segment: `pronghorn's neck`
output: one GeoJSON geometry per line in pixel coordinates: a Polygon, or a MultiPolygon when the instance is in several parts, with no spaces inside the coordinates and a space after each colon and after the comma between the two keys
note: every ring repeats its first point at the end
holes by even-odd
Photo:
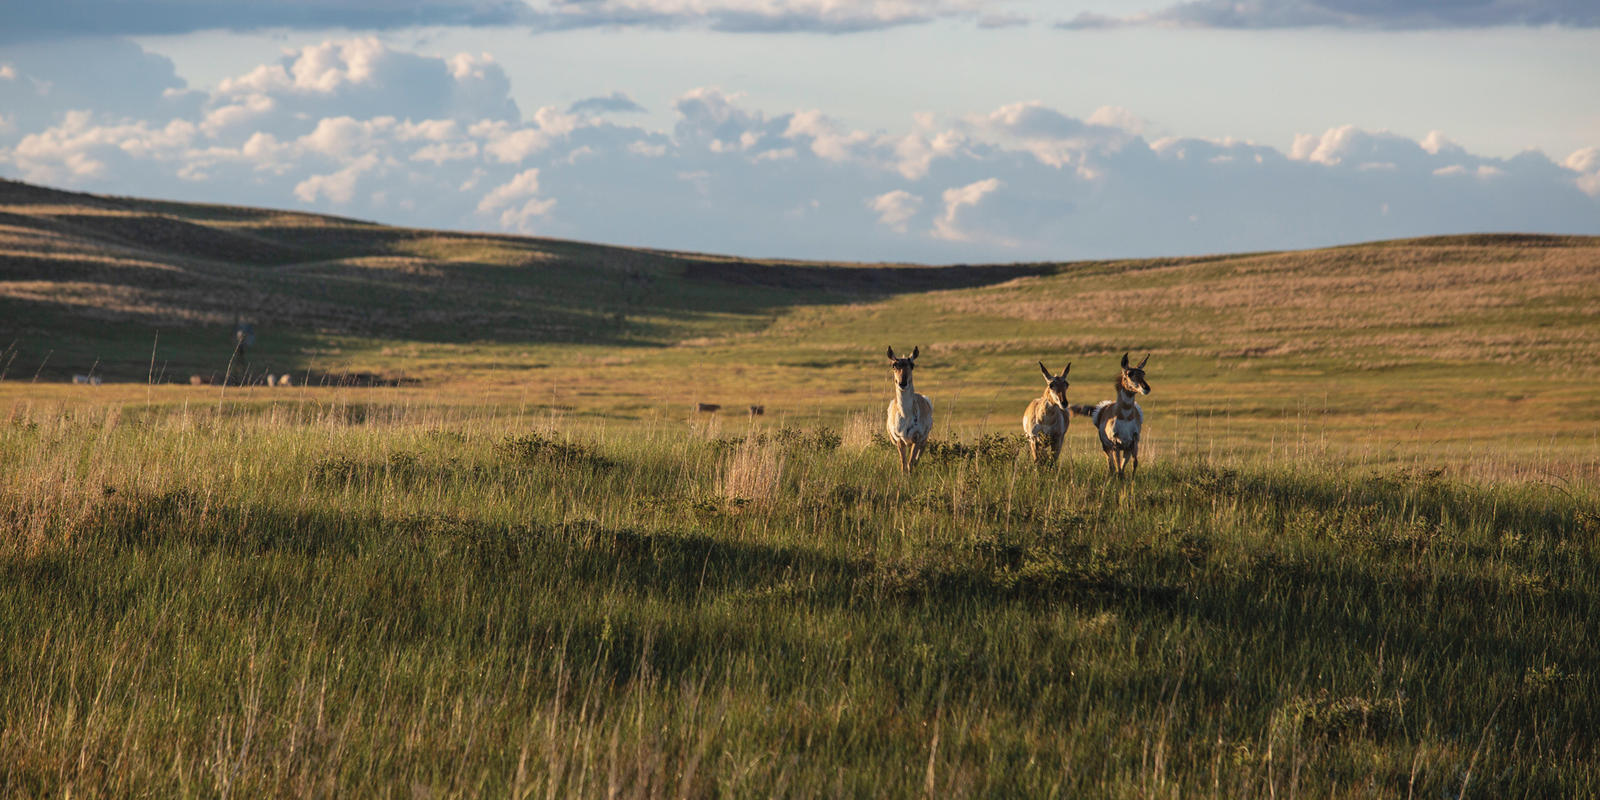
{"type": "Polygon", "coordinates": [[[1047,406],[1052,406],[1058,408],[1065,408],[1065,403],[1058,401],[1054,392],[1047,386],[1042,395],[1042,399],[1047,406]]]}
{"type": "Polygon", "coordinates": [[[907,417],[914,417],[916,409],[914,385],[912,379],[908,376],[906,383],[902,386],[897,383],[896,388],[898,401],[903,415],[907,417]]]}
{"type": "Polygon", "coordinates": [[[1122,418],[1131,418],[1136,407],[1135,393],[1127,389],[1120,380],[1116,384],[1117,397],[1118,397],[1116,408],[1118,416],[1122,418]]]}

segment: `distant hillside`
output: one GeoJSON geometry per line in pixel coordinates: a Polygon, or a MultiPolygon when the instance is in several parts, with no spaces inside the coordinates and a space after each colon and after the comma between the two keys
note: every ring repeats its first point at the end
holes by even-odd
{"type": "Polygon", "coordinates": [[[754,261],[524,237],[397,228],[349,219],[304,213],[99,196],[0,180],[0,342],[12,362],[9,377],[36,372],[48,380],[95,369],[111,380],[146,380],[156,330],[172,374],[216,369],[230,355],[234,321],[250,322],[260,334],[255,357],[294,370],[341,340],[457,343],[658,345],[762,325],[776,309],[802,304],[863,300],[902,292],[981,285],[1051,270],[1045,266],[941,267],[754,261]]]}
{"type": "MultiPolygon", "coordinates": [[[[1242,454],[1448,464],[1487,475],[1600,474],[1600,238],[1510,234],[1445,236],[1302,251],[1024,265],[942,267],[759,261],[512,236],[406,229],[302,213],[100,197],[0,181],[0,402],[191,403],[198,398],[188,387],[143,385],[292,372],[296,383],[397,381],[412,388],[359,396],[361,403],[420,403],[464,415],[542,413],[601,428],[623,420],[744,426],[747,406],[763,406],[771,423],[876,429],[888,391],[883,348],[922,348],[916,387],[934,399],[939,437],[1014,432],[1023,405],[1040,391],[1037,363],[1072,364],[1072,401],[1102,400],[1122,352],[1151,353],[1150,454],[1242,454]],[[257,339],[240,363],[230,363],[234,319],[253,324],[257,339]],[[88,373],[109,384],[91,391],[59,382],[88,373]],[[720,417],[689,413],[700,402],[724,407],[720,417]]],[[[259,409],[286,402],[349,402],[349,395],[234,394],[259,409]]]]}

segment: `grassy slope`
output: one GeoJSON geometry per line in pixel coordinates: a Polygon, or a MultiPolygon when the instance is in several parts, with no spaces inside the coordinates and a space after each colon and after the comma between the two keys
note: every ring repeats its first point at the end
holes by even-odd
{"type": "MultiPolygon", "coordinates": [[[[581,425],[643,419],[679,419],[694,401],[762,405],[794,423],[840,426],[853,414],[874,414],[887,398],[879,355],[886,344],[924,347],[918,386],[934,398],[944,436],[1012,431],[1022,406],[1040,390],[1034,360],[1075,361],[1074,400],[1101,400],[1123,350],[1151,351],[1153,449],[1397,464],[1422,459],[1484,477],[1596,476],[1600,467],[1600,243],[1595,238],[1534,236],[1445,237],[1291,253],[958,269],[740,261],[524,238],[408,230],[303,214],[94,197],[0,183],[0,284],[2,393],[29,399],[200,402],[211,390],[48,390],[14,381],[91,372],[142,385],[152,372],[170,381],[225,372],[235,314],[255,322],[259,341],[245,370],[309,374],[355,370],[421,379],[419,389],[367,393],[359,402],[473,406],[484,413],[559,410],[581,425]]],[[[255,392],[235,395],[261,404],[284,396],[255,392]]]]}
{"type": "Polygon", "coordinates": [[[253,323],[258,333],[254,369],[298,372],[308,369],[378,370],[438,381],[513,375],[552,358],[604,348],[645,348],[757,329],[783,310],[797,305],[867,298],[910,289],[999,280],[1043,268],[930,269],[753,262],[519,237],[404,229],[307,214],[96,197],[0,181],[0,306],[7,321],[3,332],[18,353],[10,377],[36,371],[57,379],[94,368],[111,380],[146,382],[154,343],[171,380],[225,369],[236,317],[253,323]],[[761,278],[752,282],[746,267],[760,267],[761,278]]]}
{"type": "Polygon", "coordinates": [[[12,341],[0,454],[0,795],[382,794],[404,796],[617,795],[1248,796],[1582,796],[1600,791],[1592,708],[1600,599],[1596,577],[1599,241],[1580,238],[1457,237],[1295,253],[1058,265],[1017,273],[742,262],[527,239],[398,230],[304,215],[87,197],[0,184],[0,338],[12,341]],[[912,483],[892,478],[892,454],[870,444],[886,394],[880,349],[923,345],[918,387],[934,397],[945,440],[1006,432],[1039,385],[1034,359],[1074,360],[1074,400],[1098,400],[1123,349],[1151,350],[1150,462],[1133,487],[1108,489],[1080,424],[1059,470],[1042,474],[1014,459],[936,454],[912,483]],[[153,328],[169,373],[222,369],[233,312],[255,307],[263,369],[400,371],[424,383],[399,389],[146,386],[153,328]],[[834,426],[845,438],[737,446],[721,437],[788,424],[834,426]],[[683,418],[693,400],[766,403],[776,419],[683,418]],[[21,382],[51,350],[44,378],[96,369],[134,382],[95,388],[21,382]]]}

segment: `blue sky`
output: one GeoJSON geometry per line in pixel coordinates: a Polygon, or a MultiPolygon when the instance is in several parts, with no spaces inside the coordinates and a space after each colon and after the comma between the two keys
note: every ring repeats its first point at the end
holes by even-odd
{"type": "Polygon", "coordinates": [[[1377,4],[1352,0],[1153,4],[859,0],[446,0],[423,6],[355,0],[330,2],[68,0],[18,12],[0,30],[0,175],[98,192],[309,209],[408,225],[514,231],[607,242],[752,255],[940,262],[1032,260],[1298,247],[1436,233],[1500,230],[1600,233],[1600,11],[1574,0],[1465,0],[1377,4]]]}

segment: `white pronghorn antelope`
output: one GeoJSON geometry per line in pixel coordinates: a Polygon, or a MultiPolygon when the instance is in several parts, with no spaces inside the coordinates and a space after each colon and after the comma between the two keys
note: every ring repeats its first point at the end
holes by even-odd
{"type": "Polygon", "coordinates": [[[1070,361],[1058,376],[1053,374],[1039,361],[1039,367],[1047,382],[1047,386],[1042,396],[1031,401],[1022,419],[1023,431],[1028,438],[1032,456],[1035,462],[1042,465],[1046,463],[1045,457],[1048,453],[1048,463],[1054,464],[1058,458],[1068,428],[1070,417],[1067,407],[1066,393],[1070,383],[1066,378],[1071,366],[1070,361]]]}
{"type": "Polygon", "coordinates": [[[891,346],[886,352],[891,363],[896,389],[895,398],[889,403],[887,414],[887,434],[899,451],[902,471],[909,474],[920,458],[933,422],[933,413],[931,404],[927,397],[914,391],[912,375],[919,349],[915,347],[911,356],[907,358],[897,358],[891,346]]]}
{"type": "Polygon", "coordinates": [[[1142,410],[1134,398],[1137,394],[1149,394],[1151,390],[1145,378],[1144,370],[1149,354],[1135,367],[1129,367],[1128,355],[1124,354],[1121,363],[1121,372],[1116,382],[1117,401],[1105,400],[1094,406],[1080,405],[1069,406],[1074,415],[1091,417],[1108,461],[1108,473],[1122,477],[1124,468],[1131,459],[1134,476],[1138,471],[1138,450],[1142,425],[1142,410]]]}

